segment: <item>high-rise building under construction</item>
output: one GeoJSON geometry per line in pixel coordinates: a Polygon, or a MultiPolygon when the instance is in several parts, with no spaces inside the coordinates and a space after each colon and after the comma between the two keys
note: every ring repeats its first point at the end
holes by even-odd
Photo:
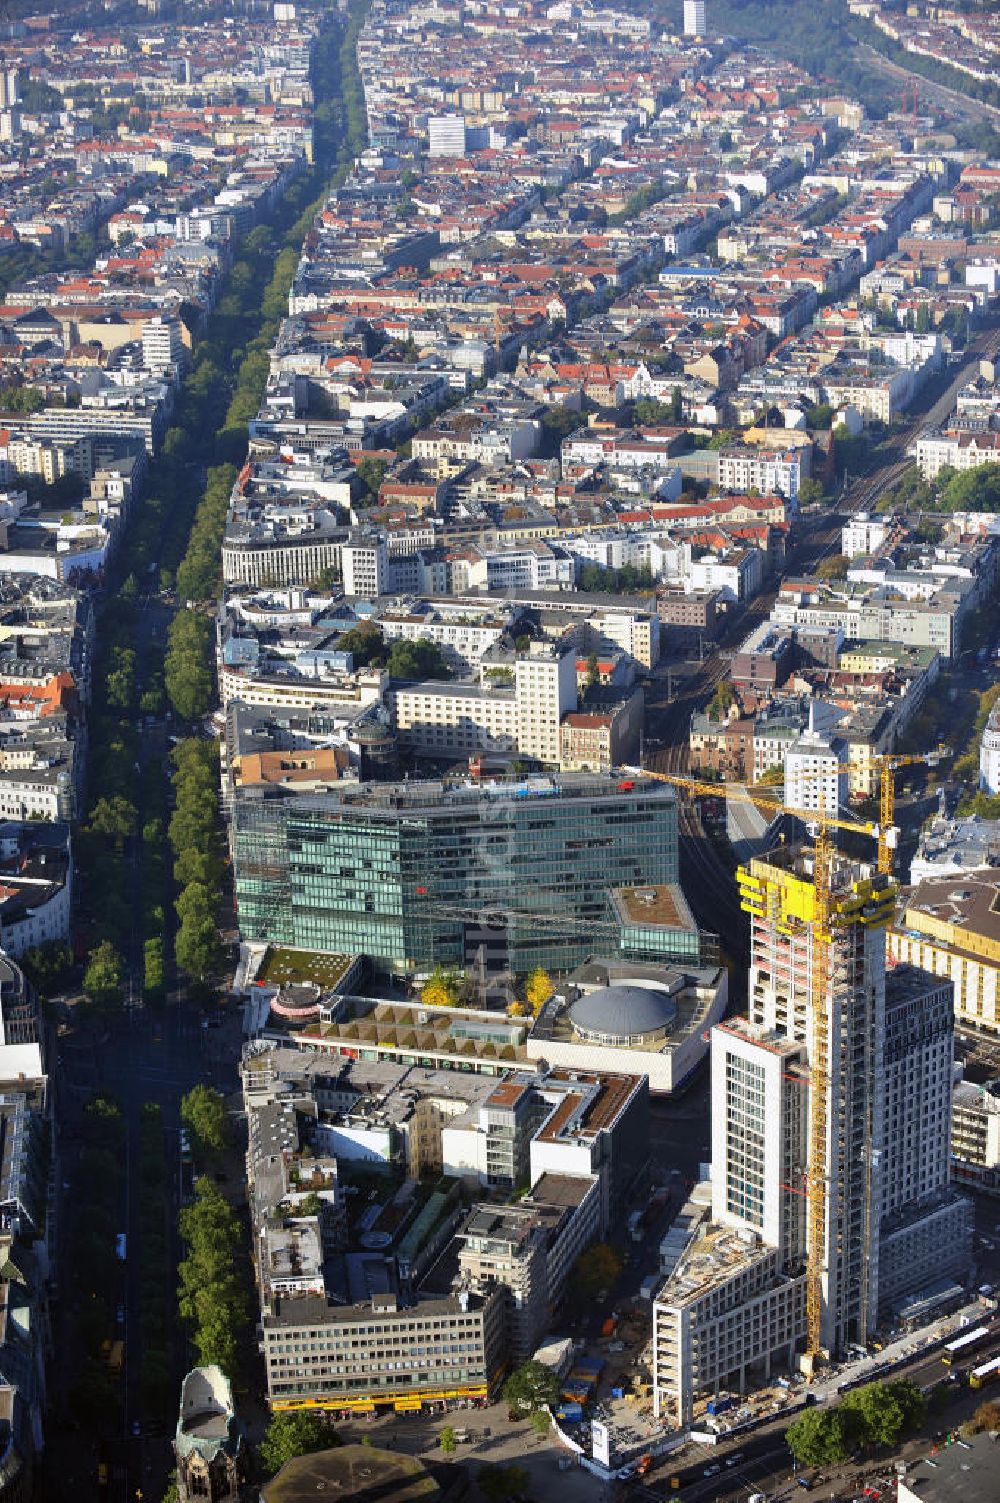
{"type": "Polygon", "coordinates": [[[712,1205],[675,1259],[654,1307],[654,1364],[657,1413],[689,1424],[697,1394],[746,1385],[778,1365],[808,1364],[871,1337],[879,1321],[909,1296],[969,1267],[971,1228],[969,1206],[948,1187],[953,1024],[949,983],[907,966],[886,971],[885,930],[893,915],[896,889],[892,879],[841,857],[788,847],[738,873],[742,900],[752,926],[747,1018],[727,1021],[712,1030],[712,1205]]]}

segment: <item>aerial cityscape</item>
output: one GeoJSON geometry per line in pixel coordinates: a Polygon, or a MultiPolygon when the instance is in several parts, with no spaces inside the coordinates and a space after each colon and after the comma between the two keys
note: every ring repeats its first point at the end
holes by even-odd
{"type": "Polygon", "coordinates": [[[300,1503],[322,1491],[362,1503],[667,1503],[997,1502],[1000,1497],[1000,15],[992,0],[634,0],[104,0],[97,6],[7,0],[0,31],[0,1503],[300,1503]]]}

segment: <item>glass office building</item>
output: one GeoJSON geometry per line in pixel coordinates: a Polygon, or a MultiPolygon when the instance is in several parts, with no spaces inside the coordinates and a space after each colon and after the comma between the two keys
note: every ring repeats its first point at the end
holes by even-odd
{"type": "Polygon", "coordinates": [[[234,802],[232,832],[239,921],[243,939],[338,953],[365,953],[384,968],[415,971],[437,964],[523,972],[538,964],[554,970],[569,969],[591,954],[619,953],[618,927],[609,914],[608,890],[630,884],[678,881],[677,809],[673,789],[653,781],[584,775],[565,775],[486,785],[423,782],[335,786],[321,795],[291,795],[264,787],[241,790],[234,802]]]}

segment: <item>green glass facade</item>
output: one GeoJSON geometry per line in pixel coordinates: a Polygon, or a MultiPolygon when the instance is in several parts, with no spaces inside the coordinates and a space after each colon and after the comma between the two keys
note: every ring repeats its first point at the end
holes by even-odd
{"type": "Polygon", "coordinates": [[[608,917],[607,889],[628,884],[678,881],[677,813],[674,792],[661,784],[582,775],[491,789],[424,783],[352,786],[315,796],[238,796],[233,807],[233,848],[240,927],[244,938],[330,952],[367,954],[383,966],[412,970],[434,965],[465,966],[484,953],[489,964],[522,972],[537,964],[564,971],[594,953],[618,952],[618,930],[608,917]]]}

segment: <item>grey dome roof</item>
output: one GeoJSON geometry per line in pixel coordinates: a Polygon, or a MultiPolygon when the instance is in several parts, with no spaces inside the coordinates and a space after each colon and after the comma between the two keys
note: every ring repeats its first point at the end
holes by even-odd
{"type": "Polygon", "coordinates": [[[677,1015],[676,1003],[665,990],[625,984],[614,984],[594,990],[581,998],[569,1009],[572,1025],[581,1030],[625,1039],[664,1030],[673,1024],[677,1015]]]}

